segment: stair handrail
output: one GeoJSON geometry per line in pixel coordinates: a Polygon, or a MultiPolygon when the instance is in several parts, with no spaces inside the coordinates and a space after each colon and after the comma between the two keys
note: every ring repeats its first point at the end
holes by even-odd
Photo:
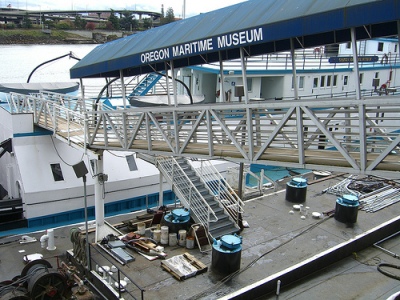
{"type": "Polygon", "coordinates": [[[176,188],[180,198],[180,200],[186,202],[190,211],[195,214],[200,223],[206,228],[209,229],[209,223],[218,221],[218,218],[213,210],[203,197],[176,160],[172,157],[159,156],[156,160],[156,165],[172,186],[176,188]]]}
{"type": "Polygon", "coordinates": [[[210,191],[213,195],[214,193],[216,199],[221,205],[224,209],[234,220],[239,225],[240,214],[244,213],[244,202],[240,198],[235,191],[229,184],[226,180],[216,168],[209,160],[201,160],[201,164],[200,168],[193,168],[201,180],[210,191]]]}

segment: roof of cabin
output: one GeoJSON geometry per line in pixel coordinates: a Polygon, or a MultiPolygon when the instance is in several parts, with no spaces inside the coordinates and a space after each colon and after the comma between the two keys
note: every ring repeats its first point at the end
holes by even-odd
{"type": "Polygon", "coordinates": [[[165,62],[173,61],[174,68],[213,62],[240,58],[240,47],[244,48],[245,56],[250,56],[289,50],[291,38],[296,49],[351,41],[351,28],[355,28],[357,40],[386,36],[397,35],[397,22],[400,18],[400,0],[337,0],[333,1],[317,0],[250,0],[238,4],[185,19],[109,42],[98,46],[88,54],[70,70],[71,78],[102,77],[119,77],[122,69],[124,76],[129,76],[165,70],[165,62]]]}

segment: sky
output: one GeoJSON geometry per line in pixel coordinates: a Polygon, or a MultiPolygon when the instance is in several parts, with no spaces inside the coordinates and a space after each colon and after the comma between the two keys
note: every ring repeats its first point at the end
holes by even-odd
{"type": "Polygon", "coordinates": [[[104,0],[72,0],[68,1],[52,0],[41,0],[37,1],[29,0],[0,0],[0,7],[6,7],[9,5],[14,8],[33,10],[49,10],[53,9],[58,10],[68,10],[75,9],[79,10],[92,9],[115,9],[138,10],[157,12],[161,12],[161,6],[164,5],[164,11],[165,13],[170,6],[173,9],[175,17],[182,17],[184,2],[186,3],[185,8],[187,18],[198,14],[207,12],[242,2],[247,0],[118,0],[114,1],[104,0]]]}

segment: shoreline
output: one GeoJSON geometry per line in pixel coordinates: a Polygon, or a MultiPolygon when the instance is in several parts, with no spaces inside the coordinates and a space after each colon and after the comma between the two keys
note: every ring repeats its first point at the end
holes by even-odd
{"type": "Polygon", "coordinates": [[[119,37],[115,32],[105,32],[81,31],[83,32],[75,31],[70,31],[56,30],[46,31],[33,29],[33,30],[12,29],[10,30],[0,30],[0,45],[26,45],[32,44],[39,45],[70,44],[100,44],[119,37]]]}

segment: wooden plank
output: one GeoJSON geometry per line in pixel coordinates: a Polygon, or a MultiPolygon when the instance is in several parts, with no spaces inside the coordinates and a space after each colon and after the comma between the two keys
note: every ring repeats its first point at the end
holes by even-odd
{"type": "Polygon", "coordinates": [[[170,273],[176,278],[181,281],[205,272],[208,270],[208,267],[192,255],[186,252],[182,255],[178,255],[166,260],[161,261],[161,267],[170,273]],[[189,267],[192,266],[192,268],[189,267]]]}

